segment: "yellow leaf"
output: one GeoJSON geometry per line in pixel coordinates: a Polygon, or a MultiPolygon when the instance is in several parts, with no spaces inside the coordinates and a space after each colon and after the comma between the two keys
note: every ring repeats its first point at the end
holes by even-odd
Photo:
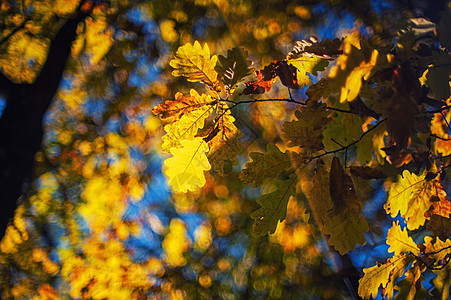
{"type": "Polygon", "coordinates": [[[315,56],[311,57],[305,56],[301,56],[294,59],[288,59],[286,63],[293,65],[298,70],[297,77],[298,83],[302,88],[306,85],[310,85],[312,83],[309,77],[306,73],[309,73],[316,76],[318,71],[323,71],[328,65],[328,61],[315,56]]]}
{"type": "Polygon", "coordinates": [[[411,253],[417,254],[419,251],[419,249],[411,237],[409,237],[406,229],[402,232],[400,225],[397,223],[393,222],[393,226],[389,230],[387,236],[387,243],[390,247],[389,246],[388,252],[394,252],[395,256],[399,254],[407,252],[408,253],[413,252],[411,253]]]}
{"type": "Polygon", "coordinates": [[[168,101],[155,108],[154,111],[165,116],[173,115],[175,119],[172,123],[165,125],[164,130],[168,133],[163,138],[162,150],[165,152],[169,152],[171,148],[179,148],[182,140],[192,140],[198,134],[198,130],[204,128],[205,119],[212,113],[214,100],[209,96],[204,94],[200,95],[193,89],[190,91],[191,97],[183,97],[179,94],[175,95],[177,100],[183,103],[174,103],[168,104],[168,101]]]}
{"type": "Polygon", "coordinates": [[[431,205],[429,201],[434,192],[434,181],[425,181],[425,174],[418,176],[404,169],[402,176],[398,175],[398,181],[391,185],[387,201],[384,207],[387,213],[394,217],[399,213],[405,219],[408,230],[414,230],[423,225],[426,219],[424,215],[431,205]]]}
{"type": "Polygon", "coordinates": [[[169,178],[169,183],[175,192],[181,192],[194,191],[204,186],[206,182],[204,171],[208,171],[211,167],[205,154],[208,150],[207,144],[200,137],[193,140],[187,140],[181,141],[182,148],[171,148],[170,152],[173,156],[165,161],[165,165],[167,169],[165,173],[169,178]]]}
{"type": "Polygon", "coordinates": [[[365,40],[360,40],[360,48],[355,46],[357,42],[354,35],[353,37],[344,39],[343,53],[337,60],[337,65],[331,69],[330,75],[331,79],[330,84],[332,91],[340,92],[340,103],[349,102],[355,99],[360,92],[362,84],[362,80],[366,80],[378,69],[388,66],[388,57],[379,53],[376,49],[372,49],[365,40]]]}
{"type": "Polygon", "coordinates": [[[170,61],[170,65],[175,69],[172,73],[173,76],[182,76],[187,77],[187,80],[192,82],[201,81],[212,87],[214,87],[217,81],[217,73],[214,69],[218,59],[216,55],[210,56],[210,49],[206,43],[203,48],[198,41],[195,41],[193,45],[189,44],[179,47],[175,55],[175,58],[170,61]]]}
{"type": "Polygon", "coordinates": [[[237,166],[239,163],[237,156],[242,150],[239,140],[243,135],[241,131],[234,124],[235,119],[231,114],[226,103],[222,102],[218,104],[217,114],[218,116],[215,123],[215,128],[218,132],[208,143],[210,150],[208,154],[208,158],[212,166],[213,170],[221,176],[225,176],[233,170],[233,166],[237,166]]]}
{"type": "Polygon", "coordinates": [[[372,267],[363,269],[364,275],[359,281],[358,295],[364,299],[371,299],[371,297],[376,298],[378,291],[380,285],[385,289],[391,283],[389,290],[383,292],[391,300],[393,296],[393,291],[392,287],[398,278],[402,276],[406,267],[413,261],[413,257],[402,254],[386,260],[388,261],[384,264],[378,264],[372,267]]]}

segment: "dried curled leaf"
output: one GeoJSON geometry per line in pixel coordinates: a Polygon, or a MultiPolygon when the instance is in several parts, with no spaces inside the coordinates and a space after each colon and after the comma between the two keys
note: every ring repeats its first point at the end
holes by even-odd
{"type": "Polygon", "coordinates": [[[206,182],[204,171],[208,171],[211,167],[205,154],[208,150],[207,144],[200,137],[193,140],[187,140],[181,141],[181,148],[172,148],[170,151],[173,157],[167,159],[164,163],[167,168],[165,172],[169,179],[169,184],[175,192],[181,192],[194,191],[204,186],[206,182]]]}
{"type": "Polygon", "coordinates": [[[297,177],[293,175],[287,180],[275,182],[277,188],[274,192],[260,196],[257,200],[257,203],[261,205],[261,208],[251,214],[251,216],[255,221],[253,227],[255,236],[263,236],[268,233],[274,233],[277,227],[278,222],[285,219],[287,212],[287,207],[290,197],[296,195],[296,187],[297,177]]]}
{"type": "Polygon", "coordinates": [[[254,188],[261,186],[266,179],[276,178],[283,171],[289,169],[292,165],[292,163],[289,151],[281,152],[277,146],[271,143],[267,144],[267,153],[253,152],[249,155],[253,162],[248,162],[239,176],[244,185],[250,185],[254,188]]]}
{"type": "Polygon", "coordinates": [[[170,64],[174,69],[172,73],[173,76],[182,76],[187,77],[187,80],[194,82],[199,81],[203,82],[212,88],[215,87],[217,80],[217,72],[214,70],[218,59],[216,55],[210,56],[210,49],[206,43],[203,48],[198,41],[195,41],[193,45],[189,44],[179,47],[175,55],[175,58],[170,61],[170,64]]]}

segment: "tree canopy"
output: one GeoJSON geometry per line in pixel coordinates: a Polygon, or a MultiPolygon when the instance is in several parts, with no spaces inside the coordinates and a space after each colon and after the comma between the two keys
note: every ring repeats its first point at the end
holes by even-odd
{"type": "Polygon", "coordinates": [[[448,299],[451,282],[451,208],[447,170],[451,165],[450,87],[451,63],[450,2],[439,0],[433,8],[425,1],[273,1],[179,0],[173,1],[37,0],[0,2],[0,99],[3,107],[0,120],[0,183],[2,235],[0,246],[0,291],[4,299],[172,299],[347,298],[448,299]]]}

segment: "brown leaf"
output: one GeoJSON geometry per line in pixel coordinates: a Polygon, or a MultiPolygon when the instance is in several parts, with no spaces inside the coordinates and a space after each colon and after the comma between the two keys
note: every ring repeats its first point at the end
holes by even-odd
{"type": "Polygon", "coordinates": [[[329,179],[330,187],[330,194],[333,206],[333,210],[337,213],[341,210],[346,206],[348,202],[351,203],[358,201],[355,192],[354,185],[350,177],[341,166],[339,158],[334,157],[332,161],[330,175],[329,179]]]}
{"type": "Polygon", "coordinates": [[[380,166],[373,168],[366,166],[351,166],[350,169],[351,174],[353,175],[367,180],[372,179],[380,179],[385,178],[387,177],[380,166]]]}
{"type": "Polygon", "coordinates": [[[288,65],[286,61],[279,61],[276,69],[276,73],[279,77],[283,85],[291,89],[295,89],[296,90],[300,88],[297,82],[297,78],[296,74],[297,70],[293,65],[288,65]]]}
{"type": "Polygon", "coordinates": [[[293,59],[303,55],[310,57],[317,57],[330,60],[333,59],[333,56],[337,56],[343,52],[339,49],[343,40],[340,40],[337,38],[333,40],[325,39],[319,43],[316,37],[312,36],[309,40],[296,41],[295,45],[292,51],[288,55],[288,59],[293,59]]]}
{"type": "Polygon", "coordinates": [[[431,219],[428,222],[426,226],[427,229],[433,232],[433,235],[439,238],[443,241],[444,241],[451,236],[451,219],[438,215],[432,215],[431,219]]]}

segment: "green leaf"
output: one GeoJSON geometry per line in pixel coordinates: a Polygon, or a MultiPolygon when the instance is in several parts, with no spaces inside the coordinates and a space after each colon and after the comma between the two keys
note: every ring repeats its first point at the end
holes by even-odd
{"type": "Polygon", "coordinates": [[[414,260],[413,257],[401,254],[389,259],[383,264],[378,264],[372,267],[363,269],[364,275],[359,281],[359,285],[358,292],[359,296],[365,299],[371,299],[371,297],[375,298],[377,296],[379,287],[382,286],[383,290],[383,297],[388,296],[388,300],[393,298],[393,290],[394,284],[404,273],[406,267],[414,260]]]}
{"type": "Polygon", "coordinates": [[[198,41],[195,41],[193,45],[188,43],[178,48],[174,58],[168,63],[175,69],[172,73],[173,76],[182,76],[187,77],[187,80],[193,82],[200,81],[205,83],[211,87],[215,87],[218,73],[214,70],[218,59],[216,55],[210,56],[210,49],[206,43],[203,48],[198,41]]]}
{"type": "Polygon", "coordinates": [[[425,181],[425,174],[418,176],[405,169],[401,177],[399,174],[397,182],[391,185],[387,201],[384,207],[387,213],[394,217],[399,213],[406,220],[407,228],[410,230],[415,230],[424,224],[426,219],[424,215],[427,212],[431,205],[429,200],[433,194],[434,188],[434,181],[425,181]]]}
{"type": "Polygon", "coordinates": [[[247,59],[248,55],[247,51],[238,47],[232,49],[227,51],[227,57],[220,55],[218,56],[219,60],[219,64],[214,68],[218,73],[220,78],[224,84],[224,85],[228,86],[228,90],[230,90],[241,80],[245,77],[251,74],[253,69],[249,67],[252,62],[247,59]]]}
{"type": "Polygon", "coordinates": [[[274,233],[277,227],[278,222],[284,220],[286,216],[288,202],[291,196],[296,196],[296,187],[297,177],[293,174],[289,179],[282,181],[276,181],[275,185],[278,188],[274,192],[260,196],[256,202],[262,206],[251,214],[251,216],[255,221],[253,227],[254,231],[254,235],[258,237],[266,235],[268,233],[274,233]]]}
{"type": "Polygon", "coordinates": [[[322,141],[322,131],[325,125],[329,122],[328,114],[325,104],[314,101],[307,101],[306,105],[295,112],[296,120],[284,123],[282,129],[284,138],[288,147],[301,147],[311,152],[315,152],[324,148],[322,141]]]}
{"type": "Polygon", "coordinates": [[[267,146],[267,153],[252,152],[249,155],[252,161],[247,163],[239,176],[245,186],[250,185],[254,188],[261,186],[266,179],[276,178],[283,171],[288,169],[292,166],[292,162],[289,150],[282,153],[276,145],[269,143],[267,146]]]}

